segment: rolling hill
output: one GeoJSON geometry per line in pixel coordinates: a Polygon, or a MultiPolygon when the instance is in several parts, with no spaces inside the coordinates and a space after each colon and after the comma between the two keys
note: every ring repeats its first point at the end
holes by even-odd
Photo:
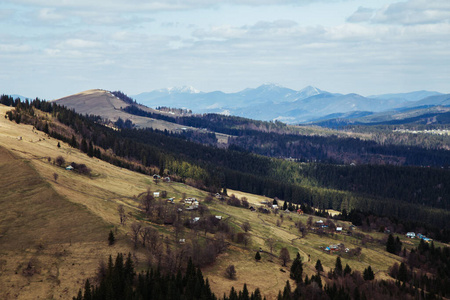
{"type": "MultiPolygon", "coordinates": [[[[138,268],[145,269],[149,253],[141,246],[134,250],[130,241],[132,223],[137,222],[155,229],[167,238],[165,243],[173,249],[180,249],[173,239],[173,226],[151,222],[142,218],[140,198],[148,190],[164,190],[178,202],[186,195],[204,200],[208,193],[177,182],[155,182],[148,176],[117,167],[95,158],[91,158],[70,146],[34,129],[31,125],[18,124],[1,117],[0,122],[0,174],[8,184],[3,186],[0,203],[2,211],[7,211],[1,218],[0,278],[2,298],[26,299],[31,297],[54,298],[71,298],[83,284],[83,279],[90,278],[94,283],[99,261],[119,252],[123,253],[132,252],[138,268]],[[57,156],[63,156],[67,163],[74,162],[86,164],[92,171],[91,176],[81,175],[57,166],[54,161],[57,156]],[[117,211],[118,205],[123,205],[130,219],[125,225],[121,225],[117,211]],[[108,247],[107,236],[110,229],[116,233],[117,244],[108,247]]],[[[280,267],[278,253],[282,247],[287,247],[292,258],[298,251],[303,258],[305,271],[309,276],[315,274],[314,263],[320,258],[326,271],[333,267],[336,257],[325,252],[320,248],[332,244],[343,243],[350,248],[360,247],[363,234],[352,237],[332,234],[319,235],[311,232],[302,239],[296,225],[300,220],[305,225],[310,215],[284,214],[261,214],[247,209],[231,206],[222,201],[215,200],[205,205],[210,214],[221,216],[236,232],[242,232],[241,225],[247,220],[250,224],[251,243],[245,245],[230,240],[228,249],[217,257],[216,262],[202,269],[216,295],[230,292],[230,287],[241,288],[245,282],[250,290],[259,287],[267,298],[274,298],[289,278],[289,269],[280,267]],[[235,264],[238,278],[232,281],[224,277],[223,270],[230,264],[235,264]],[[268,237],[276,240],[272,255],[266,243],[268,237]],[[261,263],[253,259],[255,252],[263,248],[261,263]]],[[[385,252],[383,242],[384,234],[372,233],[373,242],[366,242],[359,257],[344,255],[342,260],[356,270],[362,270],[371,264],[378,278],[387,278],[387,268],[401,258],[385,252]]],[[[185,249],[208,240],[216,238],[215,234],[186,228],[181,231],[187,241],[185,249]]],[[[262,206],[261,202],[272,200],[265,197],[229,190],[229,194],[247,198],[248,202],[255,207],[262,206]]],[[[0,106],[0,114],[5,114],[11,107],[0,106]]],[[[197,216],[197,211],[183,215],[187,219],[197,216]]],[[[336,224],[348,227],[350,223],[342,221],[336,224]]],[[[312,217],[316,222],[320,217],[312,217]]]]}

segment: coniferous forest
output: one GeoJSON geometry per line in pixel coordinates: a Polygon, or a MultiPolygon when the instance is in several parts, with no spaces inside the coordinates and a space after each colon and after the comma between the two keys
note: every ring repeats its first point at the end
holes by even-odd
{"type": "MultiPolygon", "coordinates": [[[[429,160],[440,161],[443,165],[438,167],[384,165],[368,164],[345,165],[333,163],[306,163],[257,155],[241,148],[231,146],[228,150],[190,142],[183,134],[149,129],[123,129],[118,131],[101,125],[106,121],[97,116],[82,116],[64,107],[38,99],[21,102],[3,94],[0,103],[17,108],[6,116],[12,121],[33,124],[36,128],[64,141],[88,154],[122,167],[149,174],[158,173],[161,168],[177,180],[186,181],[195,186],[215,193],[225,187],[270,197],[276,197],[297,204],[304,204],[321,209],[332,209],[349,212],[355,209],[366,215],[391,217],[393,222],[403,222],[408,229],[425,228],[427,235],[445,242],[450,240],[450,216],[448,206],[450,174],[447,167],[450,155],[445,150],[429,150],[427,155],[421,155],[423,150],[418,149],[417,158],[429,160]],[[75,135],[47,120],[37,117],[34,113],[35,108],[51,114],[61,123],[73,129],[75,135]]],[[[398,147],[386,145],[383,151],[393,153],[400,151],[398,147]]],[[[346,147],[360,149],[368,149],[358,146],[358,142],[352,139],[355,144],[346,147]]],[[[324,139],[323,144],[332,143],[336,138],[332,137],[330,141],[324,139]]]]}

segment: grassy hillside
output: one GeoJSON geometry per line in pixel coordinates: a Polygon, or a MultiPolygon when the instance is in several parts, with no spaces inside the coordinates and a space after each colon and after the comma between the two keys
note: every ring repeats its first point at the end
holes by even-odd
{"type": "MultiPolygon", "coordinates": [[[[188,128],[192,130],[197,130],[196,128],[169,122],[162,120],[133,115],[123,111],[130,104],[123,101],[115,96],[111,93],[105,90],[93,89],[72,95],[56,100],[55,103],[62,105],[74,110],[82,115],[87,114],[97,115],[115,122],[119,118],[125,120],[130,119],[137,128],[151,128],[161,130],[176,131],[180,131],[184,128],[188,128]]],[[[228,135],[217,133],[217,137],[220,143],[227,143],[228,135]]],[[[155,112],[155,110],[141,105],[135,104],[138,108],[148,111],[155,112]]]]}
{"type": "MultiPolygon", "coordinates": [[[[164,190],[179,203],[183,195],[204,199],[208,194],[178,182],[154,182],[151,177],[120,168],[86,155],[63,143],[57,148],[58,141],[34,129],[29,125],[17,124],[1,117],[0,122],[0,175],[4,184],[0,188],[0,210],[5,213],[0,216],[0,299],[69,298],[74,296],[86,278],[94,278],[99,261],[119,252],[132,253],[139,270],[145,270],[149,259],[146,250],[141,246],[134,250],[130,241],[130,226],[134,220],[158,230],[162,236],[171,237],[174,231],[173,226],[151,223],[143,216],[139,203],[139,197],[149,189],[153,191],[164,190]],[[54,159],[61,155],[67,163],[74,162],[84,164],[93,170],[90,177],[54,165],[54,159]],[[124,205],[129,220],[125,226],[120,225],[117,210],[119,204],[124,205]],[[111,229],[116,233],[117,243],[113,246],[107,246],[107,235],[111,229]]],[[[327,271],[334,266],[337,255],[325,253],[321,247],[341,243],[351,249],[362,247],[360,257],[342,254],[343,266],[348,263],[353,269],[362,271],[370,264],[374,270],[377,278],[386,278],[388,267],[402,259],[386,252],[384,242],[386,234],[355,230],[353,236],[338,234],[317,234],[310,230],[304,238],[294,224],[299,221],[306,225],[309,215],[285,214],[264,214],[228,205],[215,199],[207,205],[212,215],[222,215],[224,220],[237,233],[243,231],[240,227],[245,221],[249,221],[251,242],[247,246],[229,241],[229,248],[211,265],[202,269],[214,292],[221,296],[233,286],[239,290],[246,282],[250,291],[258,287],[268,299],[275,297],[289,278],[289,267],[282,267],[278,257],[281,247],[288,248],[292,260],[299,251],[305,263],[305,273],[310,276],[315,272],[314,265],[319,258],[327,271]],[[224,277],[224,269],[234,263],[238,277],[234,281],[224,277]],[[269,237],[276,241],[271,254],[266,241],[269,237]],[[261,247],[263,251],[261,262],[254,261],[255,254],[261,247]]],[[[213,239],[216,235],[195,230],[183,229],[187,248],[199,237],[213,239]]],[[[239,198],[246,197],[251,205],[257,207],[268,198],[229,190],[229,196],[233,193],[239,198]]],[[[164,239],[167,247],[177,250],[180,246],[173,239],[164,239]]],[[[408,241],[401,237],[407,248],[417,245],[417,241],[408,241]]],[[[4,116],[9,107],[0,106],[0,116],[4,116]]],[[[199,216],[199,212],[195,211],[185,216],[199,216]]],[[[337,222],[336,225],[349,226],[348,222],[337,222]]]]}

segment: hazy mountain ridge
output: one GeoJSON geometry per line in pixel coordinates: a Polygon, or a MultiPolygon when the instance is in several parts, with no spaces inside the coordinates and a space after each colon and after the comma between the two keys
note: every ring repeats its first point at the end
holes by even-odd
{"type": "Polygon", "coordinates": [[[365,97],[355,93],[342,94],[325,91],[312,86],[308,86],[298,91],[274,84],[264,84],[256,88],[248,88],[235,93],[226,93],[219,91],[205,93],[197,90],[192,87],[173,88],[157,90],[132,96],[138,102],[151,107],[163,106],[186,108],[190,109],[195,113],[222,113],[260,120],[279,120],[291,124],[317,121],[337,117],[351,119],[361,117],[361,111],[364,116],[377,113],[406,109],[422,106],[427,107],[438,105],[445,106],[450,105],[450,101],[446,95],[433,91],[420,91],[405,93],[376,95],[365,97]]]}

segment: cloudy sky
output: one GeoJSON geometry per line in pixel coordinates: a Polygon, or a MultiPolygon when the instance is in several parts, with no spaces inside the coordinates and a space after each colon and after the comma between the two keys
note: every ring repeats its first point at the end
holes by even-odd
{"type": "Polygon", "coordinates": [[[271,82],[297,90],[309,85],[332,92],[348,93],[355,92],[364,95],[422,90],[450,93],[450,1],[446,0],[347,0],[229,0],[225,1],[197,0],[1,0],[0,5],[0,93],[19,94],[28,97],[39,97],[50,100],[93,88],[121,90],[130,95],[161,88],[187,85],[206,92],[217,90],[233,92],[271,82]]]}

